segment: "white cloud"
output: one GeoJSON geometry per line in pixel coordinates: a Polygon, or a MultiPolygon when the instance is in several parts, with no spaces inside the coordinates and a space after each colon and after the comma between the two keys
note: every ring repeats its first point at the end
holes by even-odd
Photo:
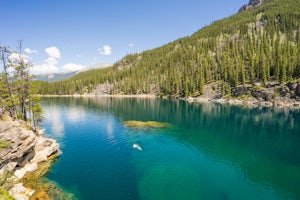
{"type": "Polygon", "coordinates": [[[26,48],[24,49],[25,53],[30,54],[35,54],[39,52],[36,50],[31,50],[30,48],[26,48]]]}
{"type": "MultiPolygon", "coordinates": [[[[59,73],[64,73],[69,72],[78,71],[82,70],[86,68],[86,66],[79,64],[70,63],[66,64],[61,67],[56,66],[56,63],[55,65],[48,63],[43,63],[45,64],[38,65],[34,65],[31,70],[34,74],[42,74],[59,73]]],[[[46,59],[49,60],[49,59],[50,58],[46,59]]]]}
{"type": "Polygon", "coordinates": [[[48,65],[56,65],[58,63],[57,59],[56,59],[52,57],[48,57],[45,61],[48,65]]]}
{"type": "Polygon", "coordinates": [[[59,72],[59,68],[57,66],[53,65],[49,65],[48,63],[43,63],[45,64],[38,65],[34,65],[31,70],[33,74],[44,74],[55,73],[59,72]]]}
{"type": "Polygon", "coordinates": [[[108,45],[104,45],[103,47],[98,49],[99,53],[102,55],[107,55],[105,56],[111,55],[112,51],[112,48],[108,45]]]}
{"type": "Polygon", "coordinates": [[[86,66],[78,64],[71,63],[67,63],[69,64],[65,64],[62,68],[62,71],[65,72],[79,71],[84,69],[86,66]]]}
{"type": "Polygon", "coordinates": [[[130,42],[129,47],[133,47],[134,46],[132,42],[131,44],[130,42]]]}
{"type": "Polygon", "coordinates": [[[59,71],[59,67],[57,66],[58,62],[58,58],[59,60],[61,57],[60,50],[56,47],[49,47],[45,49],[45,52],[48,56],[48,58],[44,61],[45,63],[38,65],[33,66],[32,71],[35,74],[41,74],[58,73],[59,71]]]}
{"type": "Polygon", "coordinates": [[[47,59],[45,59],[43,63],[38,65],[34,65],[31,70],[32,73],[35,74],[43,74],[60,73],[71,72],[76,71],[83,70],[86,66],[79,64],[72,63],[68,63],[62,66],[60,66],[59,67],[58,62],[61,57],[60,50],[56,47],[50,47],[45,49],[46,54],[48,55],[47,59]]]}
{"type": "Polygon", "coordinates": [[[46,54],[50,57],[52,57],[58,59],[61,57],[60,50],[56,47],[49,47],[45,49],[46,54]]]}

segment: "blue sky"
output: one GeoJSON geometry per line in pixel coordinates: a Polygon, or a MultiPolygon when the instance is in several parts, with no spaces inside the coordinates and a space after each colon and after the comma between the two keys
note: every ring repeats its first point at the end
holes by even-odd
{"type": "Polygon", "coordinates": [[[248,0],[233,0],[229,1],[213,0],[206,1],[198,0],[0,0],[1,16],[0,45],[10,46],[13,51],[17,45],[17,41],[22,39],[26,57],[36,66],[32,69],[35,73],[58,72],[69,71],[79,69],[99,63],[114,63],[129,53],[140,52],[161,46],[179,38],[193,34],[202,27],[212,22],[235,14],[242,5],[248,2],[248,0]]]}

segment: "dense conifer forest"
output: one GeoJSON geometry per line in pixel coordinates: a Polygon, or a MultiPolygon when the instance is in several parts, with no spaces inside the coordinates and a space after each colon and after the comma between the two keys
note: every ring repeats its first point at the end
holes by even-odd
{"type": "Polygon", "coordinates": [[[92,92],[98,84],[106,84],[111,86],[108,94],[144,94],[152,93],[160,95],[186,97],[203,95],[205,85],[216,81],[222,85],[222,95],[230,95],[231,89],[241,85],[253,85],[258,82],[264,87],[270,82],[281,84],[300,78],[300,0],[271,0],[257,8],[244,11],[225,19],[217,21],[205,27],[188,37],[182,38],[161,47],[140,53],[128,55],[110,68],[94,70],[80,73],[69,79],[53,83],[41,82],[35,82],[39,94],[82,94],[92,92]]]}

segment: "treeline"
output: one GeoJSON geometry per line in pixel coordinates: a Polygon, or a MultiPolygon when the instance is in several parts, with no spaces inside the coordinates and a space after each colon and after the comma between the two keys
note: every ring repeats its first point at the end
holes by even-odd
{"type": "Polygon", "coordinates": [[[270,81],[282,83],[300,78],[300,0],[272,0],[257,8],[239,13],[233,16],[216,22],[202,29],[189,37],[183,38],[159,48],[138,54],[128,55],[111,68],[86,72],[64,81],[53,83],[41,83],[38,92],[42,94],[70,94],[91,92],[99,83],[112,84],[109,93],[113,94],[118,93],[134,94],[147,93],[155,93],[160,95],[195,96],[203,94],[205,84],[218,81],[222,83],[222,94],[227,96],[231,89],[239,85],[252,84],[259,82],[265,85],[270,81]]]}
{"type": "Polygon", "coordinates": [[[2,118],[6,112],[14,119],[18,118],[31,123],[35,131],[42,119],[42,109],[40,105],[37,97],[32,94],[36,92],[32,86],[32,77],[29,72],[29,68],[31,67],[31,63],[26,59],[22,52],[22,42],[18,42],[18,47],[17,51],[10,51],[8,47],[0,46],[0,57],[3,68],[3,70],[0,74],[0,118],[2,118]]]}

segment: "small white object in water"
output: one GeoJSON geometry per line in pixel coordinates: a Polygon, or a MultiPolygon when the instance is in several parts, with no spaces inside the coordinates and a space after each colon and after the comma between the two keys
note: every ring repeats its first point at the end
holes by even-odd
{"type": "Polygon", "coordinates": [[[141,151],[142,151],[142,149],[140,145],[134,143],[133,146],[133,148],[135,148],[141,151]]]}

